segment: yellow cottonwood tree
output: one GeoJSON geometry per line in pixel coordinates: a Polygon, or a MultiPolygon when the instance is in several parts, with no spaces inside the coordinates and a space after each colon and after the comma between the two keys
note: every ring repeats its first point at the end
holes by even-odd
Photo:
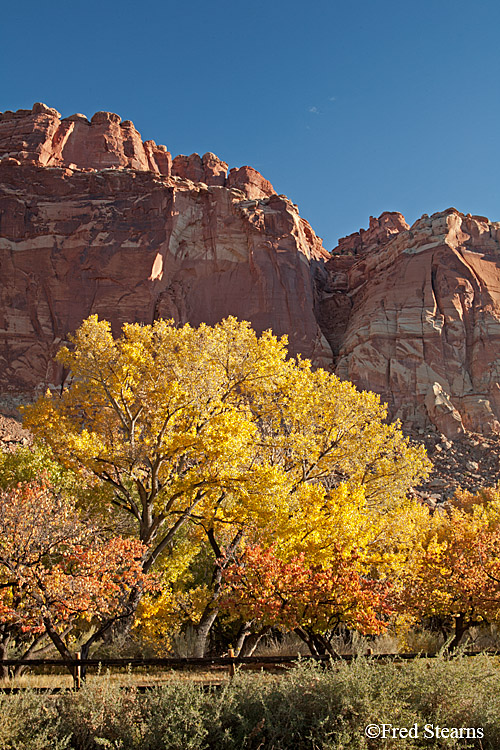
{"type": "MultiPolygon", "coordinates": [[[[175,542],[181,529],[192,526],[201,529],[216,559],[235,553],[250,528],[270,537],[283,528],[294,535],[293,517],[299,516],[304,505],[323,507],[326,492],[344,485],[346,502],[361,489],[369,507],[380,514],[405,502],[406,490],[428,471],[424,449],[410,446],[396,427],[385,423],[386,412],[377,395],[360,391],[323,370],[313,371],[308,361],[287,359],[286,338],[277,339],[269,330],[258,337],[248,323],[229,318],[212,327],[203,324],[196,328],[161,320],[149,325],[125,324],[120,338],[113,338],[110,324],[92,315],[75,334],[72,349],[62,348],[57,360],[72,372],[70,384],[61,394],[50,393],[25,410],[25,425],[49,445],[62,464],[90,474],[113,488],[113,506],[134,519],[139,540],[149,547],[144,558],[145,573],[160,559],[175,574],[175,542]]],[[[218,609],[211,602],[201,616],[199,653],[218,609]]],[[[216,595],[220,581],[217,571],[211,584],[216,595]]]]}
{"type": "Polygon", "coordinates": [[[150,567],[190,517],[218,504],[226,493],[241,494],[249,484],[254,495],[269,475],[255,464],[255,445],[258,440],[258,428],[249,405],[250,393],[277,386],[286,355],[285,345],[268,332],[258,339],[248,324],[239,324],[231,318],[213,329],[208,326],[176,328],[171,322],[157,321],[151,326],[125,324],[122,337],[114,340],[109,323],[93,316],[83,323],[73,339],[73,350],[62,348],[57,359],[72,372],[72,383],[60,395],[48,393],[25,411],[25,425],[49,445],[62,463],[76,469],[85,469],[114,488],[113,504],[136,518],[140,540],[150,546],[145,566],[150,567]]]}

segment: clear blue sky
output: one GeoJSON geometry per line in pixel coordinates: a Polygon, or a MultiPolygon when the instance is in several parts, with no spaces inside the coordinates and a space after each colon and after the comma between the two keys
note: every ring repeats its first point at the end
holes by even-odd
{"type": "Polygon", "coordinates": [[[67,115],[80,111],[90,117],[97,110],[113,111],[134,122],[144,139],[152,138],[175,154],[212,151],[233,166],[252,165],[272,182],[277,192],[289,195],[331,249],[339,237],[367,226],[369,215],[378,215],[384,210],[400,210],[411,223],[419,216],[454,206],[462,211],[487,215],[491,220],[500,220],[500,3],[496,0],[412,0],[365,0],[349,3],[336,0],[215,0],[120,2],[116,0],[27,0],[3,5],[0,34],[0,110],[24,108],[39,100],[67,115]]]}

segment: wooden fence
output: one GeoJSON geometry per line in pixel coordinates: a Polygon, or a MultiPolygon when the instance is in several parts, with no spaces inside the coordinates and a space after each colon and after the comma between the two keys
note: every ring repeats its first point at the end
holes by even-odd
{"type": "MultiPolygon", "coordinates": [[[[64,667],[71,673],[75,689],[80,689],[87,667],[103,668],[118,667],[129,669],[141,667],[160,667],[166,670],[181,670],[206,671],[215,668],[227,668],[230,677],[234,674],[237,666],[269,667],[292,666],[297,663],[312,662],[321,663],[326,666],[337,661],[350,661],[360,658],[356,655],[329,655],[283,656],[279,657],[267,656],[237,657],[233,656],[194,658],[147,658],[143,657],[127,658],[95,658],[81,659],[78,654],[74,659],[10,659],[2,660],[1,665],[7,667],[27,666],[32,667],[64,667]]],[[[430,659],[439,657],[441,654],[409,653],[395,654],[370,654],[365,657],[377,662],[401,662],[422,658],[430,659]]],[[[446,654],[446,658],[454,658],[459,655],[471,657],[483,653],[493,656],[500,656],[500,651],[461,651],[446,654]]],[[[19,692],[27,688],[0,687],[0,691],[19,692]]],[[[54,692],[54,688],[37,688],[37,690],[54,692]]]]}

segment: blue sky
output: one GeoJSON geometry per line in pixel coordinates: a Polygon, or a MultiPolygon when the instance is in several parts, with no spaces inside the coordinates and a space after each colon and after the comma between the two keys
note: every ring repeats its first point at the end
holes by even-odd
{"type": "Polygon", "coordinates": [[[108,110],[132,120],[145,139],[152,138],[175,154],[212,151],[233,166],[248,164],[260,170],[278,192],[288,194],[331,250],[338,238],[368,225],[368,216],[399,209],[409,220],[450,207],[500,220],[500,44],[500,3],[496,0],[422,0],[418,2],[375,0],[358,2],[277,0],[147,1],[133,4],[114,0],[50,0],[4,5],[0,33],[0,110],[23,108],[41,100],[66,115],[108,110]]]}

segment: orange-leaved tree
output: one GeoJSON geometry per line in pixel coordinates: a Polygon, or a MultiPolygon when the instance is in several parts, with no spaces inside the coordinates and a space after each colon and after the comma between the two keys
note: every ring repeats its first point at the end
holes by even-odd
{"type": "Polygon", "coordinates": [[[48,485],[39,481],[23,484],[0,492],[0,622],[3,627],[3,657],[8,643],[8,636],[20,631],[34,634],[46,631],[61,654],[67,658],[72,658],[67,639],[77,635],[84,641],[82,650],[85,657],[91,645],[114,621],[129,615],[128,602],[131,589],[140,585],[145,591],[153,585],[153,578],[144,574],[141,565],[145,547],[138,540],[104,537],[98,524],[82,517],[73,503],[54,492],[48,485]]]}
{"type": "Polygon", "coordinates": [[[484,623],[498,622],[500,618],[500,494],[497,488],[475,494],[460,491],[445,509],[430,514],[400,580],[399,606],[400,612],[416,621],[428,618],[438,619],[444,629],[451,632],[450,649],[457,647],[470,627],[484,623]]]}
{"type": "Polygon", "coordinates": [[[307,644],[313,654],[334,653],[331,643],[335,630],[341,624],[365,634],[381,633],[386,628],[386,619],[389,614],[387,595],[390,585],[387,581],[378,581],[360,575],[357,557],[354,551],[347,557],[338,546],[330,550],[328,567],[310,564],[302,553],[287,561],[281,560],[272,546],[266,549],[254,544],[246,548],[238,561],[229,566],[224,573],[225,587],[219,606],[228,613],[259,622],[260,627],[275,626],[287,630],[294,630],[307,644]]]}

